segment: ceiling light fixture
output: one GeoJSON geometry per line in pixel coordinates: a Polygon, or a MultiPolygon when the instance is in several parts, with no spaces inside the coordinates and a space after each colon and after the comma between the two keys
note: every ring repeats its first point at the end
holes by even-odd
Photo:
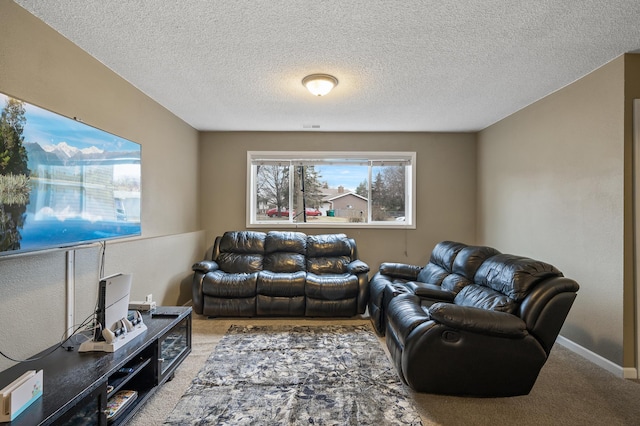
{"type": "Polygon", "coordinates": [[[338,80],[334,77],[330,75],[326,74],[314,74],[306,76],[302,79],[302,83],[313,95],[318,96],[323,96],[327,94],[338,84],[338,80]]]}

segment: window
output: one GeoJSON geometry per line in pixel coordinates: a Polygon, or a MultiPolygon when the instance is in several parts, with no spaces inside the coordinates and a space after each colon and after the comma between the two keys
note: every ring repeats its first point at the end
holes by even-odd
{"type": "Polygon", "coordinates": [[[415,227],[415,152],[254,152],[248,152],[248,174],[247,225],[251,227],[271,226],[276,224],[280,226],[311,227],[415,227]]]}

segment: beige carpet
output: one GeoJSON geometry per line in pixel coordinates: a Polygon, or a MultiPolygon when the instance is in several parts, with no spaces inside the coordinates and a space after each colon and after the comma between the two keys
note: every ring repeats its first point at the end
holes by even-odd
{"type": "MultiPolygon", "coordinates": [[[[619,378],[559,345],[555,345],[549,360],[544,367],[531,393],[526,396],[507,398],[468,398],[410,393],[425,425],[496,425],[509,424],[522,426],[531,425],[640,425],[640,384],[619,378]]],[[[194,315],[193,328],[192,353],[176,371],[174,379],[163,386],[142,408],[129,424],[133,426],[155,426],[161,424],[180,398],[231,324],[246,325],[290,324],[303,325],[330,324],[368,324],[368,319],[327,320],[298,318],[285,319],[215,319],[194,315]]],[[[381,346],[386,350],[384,339],[379,339],[381,346]]]]}

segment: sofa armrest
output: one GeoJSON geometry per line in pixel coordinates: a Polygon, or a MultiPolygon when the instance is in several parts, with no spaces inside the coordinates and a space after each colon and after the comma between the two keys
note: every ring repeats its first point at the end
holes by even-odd
{"type": "Polygon", "coordinates": [[[357,259],[347,264],[347,271],[348,273],[356,276],[358,280],[358,286],[357,311],[358,314],[364,314],[369,298],[369,280],[368,273],[370,270],[369,266],[363,261],[357,259]]]}
{"type": "Polygon", "coordinates": [[[370,270],[369,266],[364,262],[360,260],[354,260],[347,265],[347,271],[352,274],[356,275],[369,272],[370,270]]]}
{"type": "Polygon", "coordinates": [[[205,273],[217,270],[219,269],[219,265],[215,261],[203,260],[192,265],[192,270],[195,271],[205,273]]]}
{"type": "Polygon", "coordinates": [[[523,338],[528,334],[525,322],[520,318],[516,316],[505,312],[493,311],[472,307],[461,306],[448,303],[436,303],[429,308],[430,318],[449,327],[463,331],[468,331],[476,333],[501,337],[518,338],[523,338]]]}
{"type": "Polygon", "coordinates": [[[400,263],[385,262],[380,265],[379,270],[379,274],[387,275],[396,278],[400,278],[405,279],[411,281],[416,280],[419,273],[423,267],[419,266],[400,263]]]}
{"type": "Polygon", "coordinates": [[[455,298],[455,293],[447,290],[442,289],[440,285],[429,284],[415,281],[406,282],[406,286],[411,289],[414,294],[418,296],[422,299],[426,299],[444,302],[452,303],[455,298]]]}

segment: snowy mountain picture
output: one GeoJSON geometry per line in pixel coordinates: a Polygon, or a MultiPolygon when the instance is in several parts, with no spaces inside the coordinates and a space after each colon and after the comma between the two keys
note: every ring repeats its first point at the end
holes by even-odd
{"type": "Polygon", "coordinates": [[[69,158],[75,157],[76,155],[93,154],[101,154],[105,151],[94,146],[87,148],[80,149],[72,146],[65,142],[61,142],[56,145],[48,145],[42,146],[42,149],[47,152],[54,153],[57,155],[63,155],[69,158]]]}
{"type": "Polygon", "coordinates": [[[10,118],[6,132],[0,132],[0,146],[16,147],[10,154],[9,159],[20,165],[20,171],[0,169],[0,176],[6,185],[21,185],[24,199],[18,204],[19,197],[13,196],[0,203],[0,219],[5,218],[0,225],[0,242],[7,241],[0,248],[0,257],[4,254],[78,245],[88,242],[141,235],[141,145],[83,123],[0,93],[0,111],[10,118]]]}

